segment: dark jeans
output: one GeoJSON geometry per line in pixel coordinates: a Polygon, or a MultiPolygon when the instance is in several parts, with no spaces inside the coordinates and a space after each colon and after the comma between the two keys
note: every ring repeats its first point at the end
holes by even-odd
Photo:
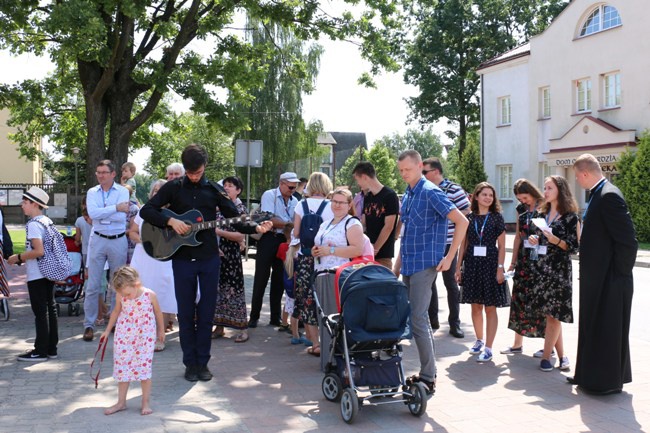
{"type": "Polygon", "coordinates": [[[175,292],[178,309],[179,336],[181,348],[183,352],[183,365],[188,366],[207,365],[210,358],[212,322],[214,316],[219,282],[220,268],[220,257],[216,254],[213,258],[198,260],[173,259],[172,264],[174,275],[175,292]],[[197,288],[200,288],[200,301],[196,304],[197,288]]]}
{"type": "Polygon", "coordinates": [[[36,340],[35,338],[34,350],[41,355],[52,355],[57,354],[58,334],[58,329],[57,314],[54,299],[54,285],[52,281],[44,278],[27,282],[28,291],[32,310],[35,316],[36,340]]]}
{"type": "Polygon", "coordinates": [[[286,240],[282,234],[266,233],[261,238],[257,244],[255,271],[251,307],[250,320],[259,320],[261,310],[265,291],[270,276],[271,279],[270,296],[270,315],[271,322],[281,322],[281,304],[283,293],[283,264],[281,260],[275,257],[279,246],[286,240]]]}
{"type": "MultiPolygon", "coordinates": [[[[450,327],[455,326],[460,326],[459,309],[459,299],[460,297],[459,288],[455,278],[455,274],[457,266],[458,255],[456,254],[451,264],[450,268],[446,271],[442,272],[443,281],[447,291],[447,297],[449,312],[448,321],[450,327]]],[[[436,283],[436,278],[431,285],[432,295],[428,311],[429,317],[432,324],[438,323],[438,309],[439,311],[438,297],[436,283]]],[[[447,244],[445,248],[445,256],[448,252],[451,245],[447,244]]]]}

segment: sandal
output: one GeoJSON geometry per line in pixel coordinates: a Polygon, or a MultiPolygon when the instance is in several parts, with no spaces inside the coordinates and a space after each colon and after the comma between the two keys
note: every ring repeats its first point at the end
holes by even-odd
{"type": "Polygon", "coordinates": [[[225,335],[225,331],[223,326],[216,326],[214,330],[212,331],[211,338],[214,339],[220,338],[224,336],[225,335]]]}
{"type": "Polygon", "coordinates": [[[173,332],[174,328],[173,327],[173,321],[169,321],[167,324],[167,326],[165,328],[165,332],[170,333],[168,332],[173,332]]]}
{"type": "Polygon", "coordinates": [[[320,350],[320,346],[312,346],[307,349],[307,353],[311,355],[316,357],[320,357],[321,355],[320,350]]]}
{"type": "Polygon", "coordinates": [[[164,342],[160,343],[157,342],[154,347],[154,352],[160,352],[164,350],[165,348],[165,344],[164,342]]]}
{"type": "Polygon", "coordinates": [[[235,339],[234,338],[235,343],[243,343],[249,340],[249,334],[248,336],[247,332],[243,332],[239,334],[238,334],[235,339]]]}

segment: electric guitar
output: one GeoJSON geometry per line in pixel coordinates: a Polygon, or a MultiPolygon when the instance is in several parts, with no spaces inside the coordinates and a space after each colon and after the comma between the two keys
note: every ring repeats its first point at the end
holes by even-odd
{"type": "Polygon", "coordinates": [[[194,247],[199,245],[203,242],[197,240],[196,236],[199,231],[221,227],[237,223],[251,222],[249,221],[259,222],[271,219],[275,214],[268,212],[259,212],[252,215],[244,215],[226,219],[210,221],[204,221],[203,217],[200,211],[196,210],[191,210],[179,215],[168,209],[162,209],[161,212],[164,216],[175,218],[184,222],[190,226],[190,230],[184,235],[179,235],[170,227],[161,228],[144,221],[141,230],[141,238],[143,247],[146,253],[153,258],[162,261],[169,260],[177,251],[181,246],[189,246],[194,247]]]}

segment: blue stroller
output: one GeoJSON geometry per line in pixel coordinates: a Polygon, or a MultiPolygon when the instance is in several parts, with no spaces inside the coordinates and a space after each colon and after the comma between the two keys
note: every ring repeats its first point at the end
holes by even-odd
{"type": "MultiPolygon", "coordinates": [[[[399,403],[406,404],[413,416],[421,416],[426,410],[428,397],[425,386],[420,383],[407,383],[402,363],[401,339],[411,339],[409,327],[410,306],[406,286],[389,270],[373,261],[361,259],[352,261],[338,268],[335,275],[330,274],[317,276],[314,290],[322,325],[330,340],[328,356],[323,362],[324,377],[322,383],[322,391],[326,399],[333,402],[340,401],[341,416],[346,423],[352,423],[362,404],[378,404],[399,403]],[[321,301],[328,305],[328,294],[330,298],[328,309],[333,310],[329,291],[333,292],[338,313],[330,314],[322,309],[321,301]]],[[[321,347],[325,347],[326,342],[321,338],[321,347]]]]}

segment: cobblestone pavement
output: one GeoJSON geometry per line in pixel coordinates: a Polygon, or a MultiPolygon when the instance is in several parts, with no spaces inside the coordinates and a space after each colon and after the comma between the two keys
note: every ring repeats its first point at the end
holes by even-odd
{"type": "MultiPolygon", "coordinates": [[[[341,419],[338,404],[328,402],[322,394],[318,359],[306,354],[304,346],[290,346],[288,335],[264,324],[268,321],[267,303],[259,327],[250,332],[250,341],[235,345],[232,331],[214,342],[209,366],[216,377],[210,382],[191,383],[184,380],[177,332],[169,333],[166,351],[155,354],[152,403],[155,413],[149,416],[139,416],[140,390],[136,383],[130,391],[127,411],[108,417],[103,414],[103,408],[114,403],[117,393],[116,383],[111,377],[111,355],[109,349],[97,390],[89,375],[89,367],[98,344],[81,341],[82,317],[68,317],[65,307],[60,318],[59,359],[36,364],[16,362],[16,355],[32,347],[34,336],[33,317],[26,294],[24,268],[10,267],[13,297],[10,302],[11,319],[0,324],[0,431],[5,432],[216,432],[402,432],[425,431],[454,432],[502,432],[513,431],[544,432],[629,432],[650,431],[650,340],[642,330],[633,330],[632,337],[634,382],[626,386],[622,394],[604,397],[588,396],[568,384],[558,370],[544,374],[531,354],[542,346],[542,340],[526,341],[524,355],[499,355],[498,350],[512,343],[512,333],[506,328],[508,309],[499,309],[500,322],[493,362],[479,364],[466,352],[474,341],[469,306],[460,307],[466,339],[451,338],[445,322],[436,334],[438,370],[438,392],[429,402],[427,412],[420,418],[413,417],[402,403],[362,408],[352,425],[347,427],[341,419]]],[[[578,325],[571,324],[564,327],[568,356],[574,361],[578,325]]],[[[417,353],[411,343],[406,343],[404,357],[407,374],[417,373],[417,353]]],[[[250,260],[244,264],[249,301],[254,263],[250,260]]],[[[440,307],[446,307],[446,293],[439,280],[440,307]]],[[[635,304],[635,315],[647,314],[647,309],[635,304]]],[[[440,311],[441,322],[446,316],[447,311],[440,311]]],[[[641,269],[646,279],[650,270],[641,269]]]]}

